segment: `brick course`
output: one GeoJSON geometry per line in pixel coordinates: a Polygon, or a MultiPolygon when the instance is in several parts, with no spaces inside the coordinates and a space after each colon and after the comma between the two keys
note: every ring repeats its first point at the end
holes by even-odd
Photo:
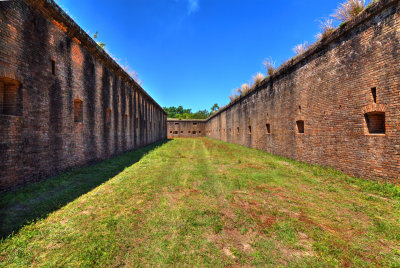
{"type": "Polygon", "coordinates": [[[15,0],[13,1],[0,1],[0,179],[0,189],[5,189],[31,181],[49,177],[75,167],[98,161],[123,152],[135,149],[166,138],[166,114],[160,106],[106,53],[67,15],[52,0],[15,0]],[[15,106],[5,109],[6,94],[15,99],[8,102],[15,106]],[[17,82],[17,88],[10,89],[17,82]],[[75,103],[81,103],[80,108],[75,103]]]}

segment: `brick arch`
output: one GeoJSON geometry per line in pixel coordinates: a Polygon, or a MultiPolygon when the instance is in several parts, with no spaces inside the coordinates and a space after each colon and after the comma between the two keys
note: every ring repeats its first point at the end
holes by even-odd
{"type": "Polygon", "coordinates": [[[387,109],[386,106],[387,105],[381,104],[373,103],[363,107],[362,109],[362,113],[364,114],[376,112],[380,112],[385,113],[387,109]]]}
{"type": "Polygon", "coordinates": [[[22,80],[23,82],[22,76],[21,76],[16,72],[12,70],[8,69],[10,68],[5,68],[4,66],[0,65],[0,78],[7,78],[18,81],[21,83],[22,80]]]}

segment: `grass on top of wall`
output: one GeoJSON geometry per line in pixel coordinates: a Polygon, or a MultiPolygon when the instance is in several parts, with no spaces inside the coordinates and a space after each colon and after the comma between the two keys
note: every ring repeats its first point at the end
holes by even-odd
{"type": "MultiPolygon", "coordinates": [[[[297,162],[256,150],[205,138],[193,139],[176,139],[157,147],[147,148],[147,154],[137,157],[135,153],[129,153],[116,159],[132,163],[111,179],[99,179],[102,183],[92,185],[92,189],[76,195],[53,212],[2,241],[0,245],[0,266],[18,267],[35,266],[163,266],[167,265],[216,266],[398,266],[400,262],[400,188],[396,186],[364,180],[344,175],[338,171],[297,162]]],[[[94,166],[64,175],[72,177],[88,175],[87,180],[96,177],[98,167],[94,166]]],[[[43,182],[32,186],[32,193],[14,200],[28,205],[35,192],[48,182],[43,182]]],[[[107,172],[107,166],[119,165],[115,159],[102,165],[102,172],[107,172]]],[[[13,208],[13,198],[8,196],[8,207],[13,208]]],[[[21,191],[28,192],[29,186],[21,191]]]]}

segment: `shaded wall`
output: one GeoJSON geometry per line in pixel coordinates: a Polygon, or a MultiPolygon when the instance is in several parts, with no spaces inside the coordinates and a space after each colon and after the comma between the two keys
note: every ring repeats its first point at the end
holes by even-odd
{"type": "Polygon", "coordinates": [[[74,167],[105,159],[113,155],[138,148],[166,138],[166,115],[162,108],[110,57],[71,19],[52,1],[41,0],[17,0],[13,1],[0,1],[0,153],[0,190],[30,181],[49,177],[74,167]],[[3,104],[16,106],[8,109],[3,109],[3,104]],[[8,96],[5,101],[2,96],[8,96]]]}
{"type": "Polygon", "coordinates": [[[383,0],[374,4],[356,19],[340,27],[333,35],[317,44],[304,54],[297,57],[288,63],[271,77],[266,79],[253,91],[224,108],[208,120],[206,128],[207,136],[217,139],[267,151],[279,155],[306,162],[328,166],[344,171],[349,174],[370,178],[382,178],[393,181],[399,178],[400,170],[400,118],[399,114],[400,100],[400,56],[400,36],[399,1],[391,0],[383,0]],[[304,133],[300,130],[304,125],[304,133]]]}

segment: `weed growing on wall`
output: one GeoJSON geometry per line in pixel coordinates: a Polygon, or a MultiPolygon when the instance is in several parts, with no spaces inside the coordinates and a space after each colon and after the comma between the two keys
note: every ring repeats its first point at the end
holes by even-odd
{"type": "Polygon", "coordinates": [[[349,0],[339,5],[339,7],[332,16],[341,22],[346,22],[354,18],[359,15],[362,11],[364,11],[366,7],[365,0],[349,0]]]}
{"type": "Polygon", "coordinates": [[[333,20],[331,19],[322,19],[324,20],[320,20],[320,26],[321,32],[316,35],[316,38],[318,41],[326,38],[334,32],[335,28],[333,25],[333,20]]]}
{"type": "Polygon", "coordinates": [[[304,43],[296,45],[293,49],[293,52],[297,55],[299,55],[305,52],[309,47],[309,46],[308,42],[304,42],[304,43]]]}
{"type": "Polygon", "coordinates": [[[267,71],[267,74],[270,76],[274,74],[275,70],[275,64],[271,58],[266,58],[263,63],[264,66],[267,71]]]}

